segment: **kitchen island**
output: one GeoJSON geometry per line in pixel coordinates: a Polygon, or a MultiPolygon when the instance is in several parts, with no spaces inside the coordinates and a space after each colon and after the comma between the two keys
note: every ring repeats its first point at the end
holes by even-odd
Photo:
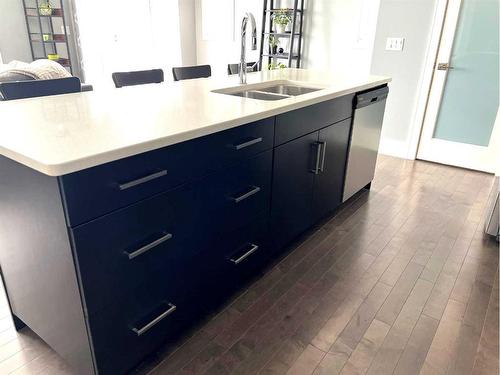
{"type": "Polygon", "coordinates": [[[0,103],[0,265],[16,327],[27,325],[81,373],[123,374],[201,314],[204,309],[320,219],[333,213],[341,203],[350,142],[355,94],[384,87],[391,79],[377,76],[347,77],[306,70],[289,69],[248,74],[248,87],[258,90],[273,84],[314,87],[315,91],[276,100],[260,100],[234,95],[240,88],[235,77],[202,79],[105,91],[73,94],[0,103]]]}

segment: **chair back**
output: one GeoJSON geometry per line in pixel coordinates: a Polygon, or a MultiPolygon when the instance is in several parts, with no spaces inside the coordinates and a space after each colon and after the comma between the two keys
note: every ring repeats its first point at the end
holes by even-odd
{"type": "Polygon", "coordinates": [[[125,86],[129,86],[145,84],[156,83],[160,83],[164,81],[164,73],[162,69],[154,69],[150,70],[135,71],[125,72],[116,72],[112,73],[112,78],[116,88],[120,88],[125,86]]]}
{"type": "Polygon", "coordinates": [[[174,81],[187,80],[185,79],[205,78],[211,76],[211,69],[210,65],[197,65],[199,66],[177,67],[172,68],[172,70],[174,81]]]}
{"type": "MultiPolygon", "coordinates": [[[[237,64],[228,64],[228,75],[231,75],[238,74],[240,69],[239,68],[240,64],[236,63],[237,64]]],[[[250,72],[254,72],[258,71],[258,63],[254,62],[247,62],[247,72],[252,71],[250,72]]]]}
{"type": "Polygon", "coordinates": [[[63,78],[43,80],[34,80],[20,81],[4,82],[0,83],[0,100],[12,100],[28,98],[63,94],[81,92],[81,83],[79,78],[75,77],[66,77],[68,78],[63,78]]]}

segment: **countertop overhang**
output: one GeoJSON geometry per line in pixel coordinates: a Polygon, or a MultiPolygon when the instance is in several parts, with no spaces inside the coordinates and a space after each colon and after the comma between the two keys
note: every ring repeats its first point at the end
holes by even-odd
{"type": "Polygon", "coordinates": [[[348,76],[319,71],[300,69],[284,69],[280,70],[249,73],[247,78],[249,84],[278,80],[285,80],[325,87],[321,90],[298,96],[275,101],[263,101],[216,93],[211,91],[239,85],[237,76],[205,78],[171,83],[155,84],[72,94],[0,102],[0,154],[49,176],[60,176],[163,147],[214,133],[355,92],[364,90],[390,82],[390,77],[355,74],[348,76]]]}

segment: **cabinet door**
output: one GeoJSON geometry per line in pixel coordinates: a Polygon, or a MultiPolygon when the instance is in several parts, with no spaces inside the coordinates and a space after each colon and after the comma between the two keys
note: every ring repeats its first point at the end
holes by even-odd
{"type": "Polygon", "coordinates": [[[313,164],[316,159],[318,132],[314,132],[282,145],[275,149],[272,199],[272,224],[271,239],[276,250],[280,248],[309,227],[312,223],[312,196],[314,180],[313,164]]]}
{"type": "Polygon", "coordinates": [[[320,159],[318,172],[315,176],[313,199],[313,220],[315,221],[325,216],[337,208],[340,204],[342,200],[342,192],[344,183],[345,171],[350,133],[351,125],[351,118],[345,120],[327,127],[319,131],[320,159]]]}

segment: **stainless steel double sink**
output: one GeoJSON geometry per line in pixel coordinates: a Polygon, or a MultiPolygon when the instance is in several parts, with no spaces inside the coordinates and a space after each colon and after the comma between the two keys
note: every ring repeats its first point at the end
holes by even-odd
{"type": "Polygon", "coordinates": [[[213,90],[212,92],[235,96],[254,99],[271,101],[284,99],[309,93],[323,89],[323,87],[315,87],[308,85],[303,85],[299,83],[291,81],[271,81],[267,82],[242,86],[213,90]]]}

